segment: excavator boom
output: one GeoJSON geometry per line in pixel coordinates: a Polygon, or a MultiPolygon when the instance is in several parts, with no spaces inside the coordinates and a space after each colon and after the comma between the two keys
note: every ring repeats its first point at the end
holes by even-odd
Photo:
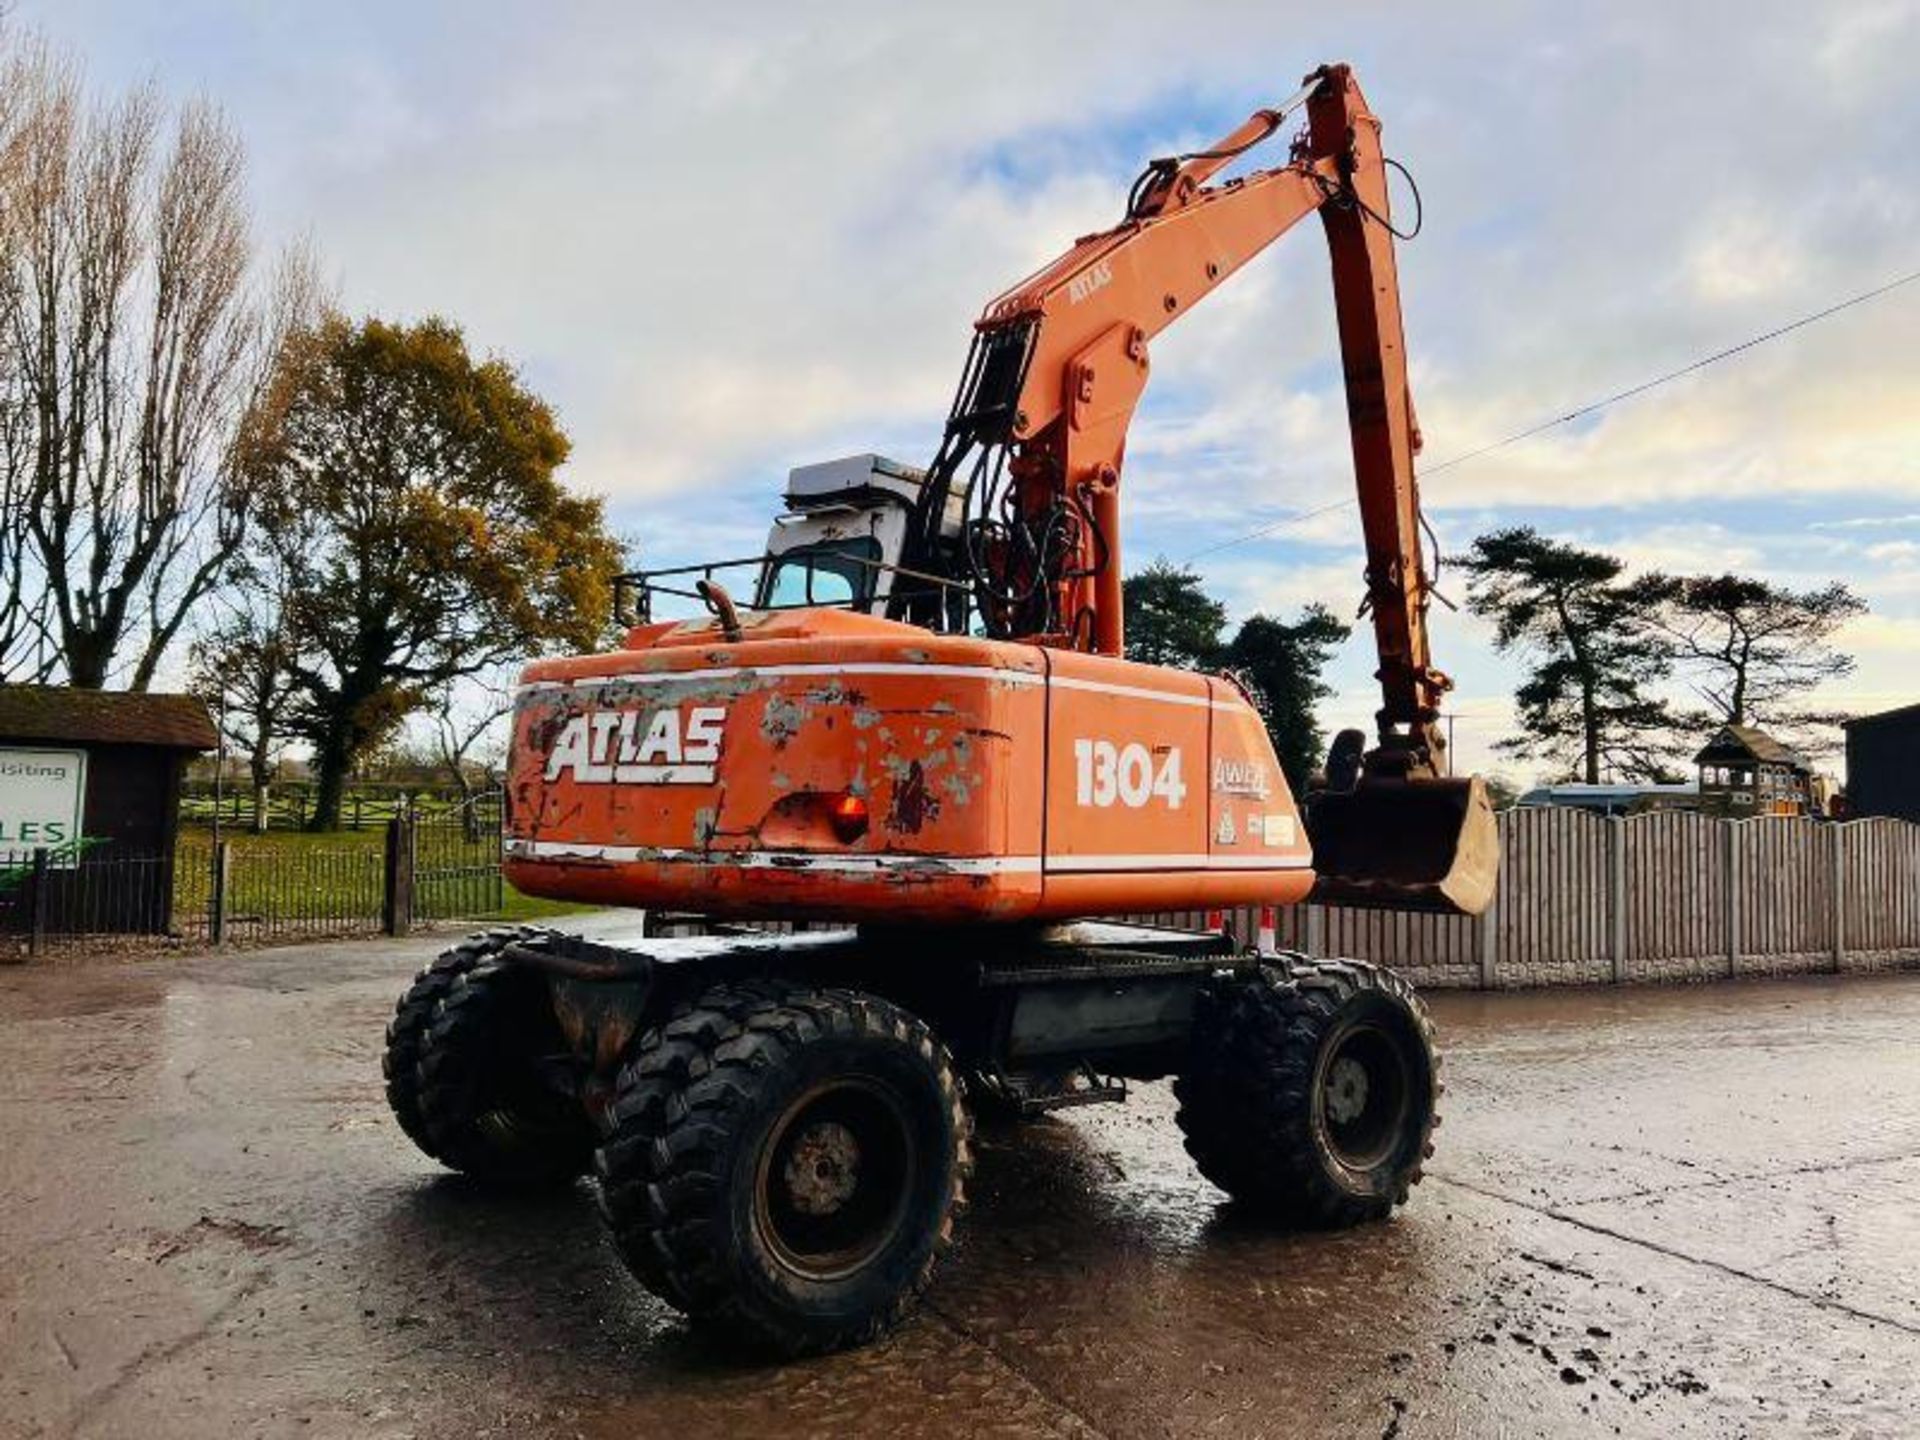
{"type": "Polygon", "coordinates": [[[1381,127],[1346,65],[1318,69],[1283,105],[1259,112],[1202,152],[1153,162],[1137,181],[1121,224],[1079,240],[1064,254],[991,302],[978,323],[976,385],[964,389],[923,503],[942,504],[961,457],[972,459],[969,500],[994,544],[976,549],[974,583],[1002,632],[1112,656],[1124,652],[1120,503],[1126,435],[1149,373],[1148,343],[1254,256],[1309,215],[1319,213],[1328,241],[1365,558],[1363,611],[1370,617],[1379,661],[1378,743],[1357,774],[1309,798],[1309,823],[1319,854],[1319,897],[1359,904],[1478,909],[1491,894],[1498,842],[1481,781],[1451,781],[1437,719],[1450,679],[1432,665],[1427,618],[1432,596],[1415,470],[1421,439],[1410,391],[1381,127]],[[1300,110],[1306,119],[1285,164],[1209,185],[1222,170],[1274,136],[1300,110]]]}

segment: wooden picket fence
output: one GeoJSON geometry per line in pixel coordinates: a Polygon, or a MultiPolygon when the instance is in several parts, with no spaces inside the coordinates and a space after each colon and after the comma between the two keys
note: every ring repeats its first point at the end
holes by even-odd
{"type": "MultiPolygon", "coordinates": [[[[1469,918],[1308,906],[1264,912],[1257,906],[1228,911],[1222,918],[1242,938],[1252,942],[1265,924],[1279,948],[1352,956],[1392,965],[1423,986],[1488,988],[1882,969],[1920,965],[1920,825],[1881,817],[1837,824],[1785,817],[1727,821],[1680,810],[1609,819],[1570,809],[1526,808],[1501,813],[1502,869],[1496,901],[1485,915],[1469,918]]],[[[1172,912],[1138,918],[1198,928],[1210,918],[1198,912],[1172,912]]]]}
{"type": "MultiPolygon", "coordinates": [[[[1319,906],[1146,913],[1133,919],[1196,928],[1224,922],[1244,942],[1387,963],[1425,987],[1490,988],[1920,967],[1920,824],[1879,818],[1836,824],[1797,818],[1725,820],[1674,810],[1612,820],[1569,809],[1524,808],[1501,813],[1502,868],[1496,901],[1482,917],[1457,917],[1319,906]]],[[[488,796],[485,808],[463,818],[394,818],[384,853],[369,848],[241,859],[194,841],[165,857],[88,856],[63,870],[26,855],[0,881],[0,951],[82,939],[103,929],[95,912],[120,914],[144,895],[163,918],[153,927],[185,942],[288,939],[381,930],[396,934],[414,923],[496,913],[503,902],[498,797],[488,796]]],[[[700,916],[649,916],[655,934],[699,933],[709,927],[700,916]]]]}

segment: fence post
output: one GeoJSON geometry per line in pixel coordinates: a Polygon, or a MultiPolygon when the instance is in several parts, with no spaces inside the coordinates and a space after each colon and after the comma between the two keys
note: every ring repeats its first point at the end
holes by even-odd
{"type": "Polygon", "coordinates": [[[1498,897],[1478,916],[1479,968],[1479,984],[1482,989],[1496,988],[1497,976],[1497,965],[1495,911],[1499,902],[1498,897]]]}
{"type": "Polygon", "coordinates": [[[36,955],[45,948],[50,902],[49,887],[50,853],[44,846],[33,850],[32,881],[28,943],[28,955],[36,955]]]}
{"type": "Polygon", "coordinates": [[[225,938],[230,889],[231,842],[222,839],[214,847],[212,859],[209,929],[209,943],[216,945],[221,944],[225,938]]]}
{"type": "Polygon", "coordinates": [[[497,913],[505,908],[504,854],[506,813],[504,790],[498,802],[493,807],[490,830],[490,846],[493,861],[491,871],[492,892],[491,897],[491,910],[497,913]]]}
{"type": "Polygon", "coordinates": [[[1844,841],[1843,824],[1831,823],[1828,828],[1831,834],[1830,850],[1831,858],[1831,913],[1832,965],[1834,973],[1839,973],[1844,969],[1845,955],[1844,897],[1843,893],[1844,871],[1844,841]]]}
{"type": "Polygon", "coordinates": [[[1627,980],[1627,929],[1626,818],[1612,815],[1608,821],[1609,940],[1614,984],[1622,984],[1627,980]]]}
{"type": "Polygon", "coordinates": [[[413,915],[413,849],[411,827],[404,816],[396,816],[387,826],[383,883],[383,929],[386,934],[396,936],[407,934],[413,915]]]}
{"type": "Polygon", "coordinates": [[[1327,958],[1325,931],[1326,916],[1323,906],[1310,904],[1306,907],[1305,922],[1305,951],[1310,959],[1327,958]]]}
{"type": "Polygon", "coordinates": [[[1718,821],[1722,828],[1722,862],[1724,893],[1724,924],[1729,978],[1737,977],[1740,965],[1743,918],[1741,904],[1743,881],[1740,844],[1741,822],[1728,818],[1718,821]]]}

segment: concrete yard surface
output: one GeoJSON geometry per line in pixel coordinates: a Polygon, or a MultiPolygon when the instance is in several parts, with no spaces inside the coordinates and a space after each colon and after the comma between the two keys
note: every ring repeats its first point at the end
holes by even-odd
{"type": "Polygon", "coordinates": [[[785,1368],[740,1358],[639,1289],[603,1240],[588,1183],[548,1198],[494,1198],[416,1154],[387,1114],[378,1071],[382,1029],[397,992],[442,940],[411,938],[157,962],[0,971],[0,1434],[109,1436],[827,1435],[1318,1436],[1905,1436],[1920,1426],[1920,975],[1430,998],[1448,1057],[1438,1156],[1410,1206],[1389,1223],[1338,1235],[1277,1233],[1235,1213],[1193,1170],[1180,1145],[1166,1085],[1140,1086],[1130,1104],[981,1132],[971,1213],[926,1311],[886,1343],[785,1368]]]}

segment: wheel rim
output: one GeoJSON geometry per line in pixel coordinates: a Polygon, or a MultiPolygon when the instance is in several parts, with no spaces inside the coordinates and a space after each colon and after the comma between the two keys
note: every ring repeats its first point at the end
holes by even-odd
{"type": "Polygon", "coordinates": [[[1378,1024],[1360,1023],[1340,1033],[1323,1053],[1316,1076],[1319,1125],[1335,1158],[1352,1170],[1370,1170],[1394,1156],[1404,1138],[1413,1102],[1412,1075],[1402,1047],[1388,1030],[1378,1024]]]}
{"type": "Polygon", "coordinates": [[[757,1162],[754,1192],[754,1225],[763,1243],[783,1266],[810,1280],[834,1280],[857,1271],[885,1250],[901,1230],[917,1161],[917,1150],[903,1100],[891,1087],[863,1077],[834,1079],[814,1086],[793,1100],[776,1120],[757,1162]]]}

